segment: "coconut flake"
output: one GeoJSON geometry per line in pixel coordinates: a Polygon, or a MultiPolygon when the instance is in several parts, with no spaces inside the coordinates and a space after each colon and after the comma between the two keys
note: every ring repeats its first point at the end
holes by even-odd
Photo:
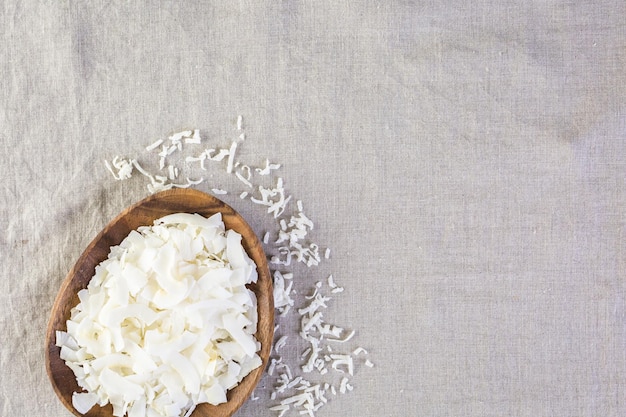
{"type": "Polygon", "coordinates": [[[354,369],[352,357],[350,355],[340,354],[331,354],[330,357],[332,361],[332,365],[333,369],[340,370],[340,367],[345,367],[346,371],[349,375],[353,375],[353,369],[354,369]]]}
{"type": "Polygon", "coordinates": [[[163,144],[163,139],[159,139],[154,142],[146,147],[146,151],[151,151],[157,148],[163,144]]]}
{"type": "Polygon", "coordinates": [[[332,274],[328,276],[327,281],[330,288],[336,288],[337,286],[334,281],[333,275],[332,274]]]}
{"type": "Polygon", "coordinates": [[[292,196],[285,197],[285,192],[282,178],[278,178],[274,188],[266,188],[260,185],[258,188],[261,198],[260,199],[252,197],[251,201],[257,204],[268,207],[267,211],[269,214],[273,214],[274,218],[278,218],[284,211],[292,196]]]}
{"type": "Polygon", "coordinates": [[[356,356],[362,353],[363,354],[367,355],[368,353],[365,349],[361,347],[358,347],[351,353],[356,356]]]}
{"type": "Polygon", "coordinates": [[[286,342],[288,338],[288,336],[281,336],[276,342],[274,347],[275,351],[277,351],[286,345],[286,342]]]}
{"type": "Polygon", "coordinates": [[[264,176],[264,175],[268,175],[270,174],[272,170],[276,170],[280,168],[281,164],[273,164],[269,162],[270,161],[266,159],[265,167],[263,168],[256,168],[256,172],[264,176]]]}
{"type": "Polygon", "coordinates": [[[72,396],[72,404],[75,409],[81,414],[85,414],[98,402],[99,398],[98,394],[92,393],[78,393],[74,392],[72,396]]]}
{"type": "Polygon", "coordinates": [[[120,158],[119,156],[115,156],[111,163],[105,160],[105,166],[111,173],[116,180],[123,180],[131,178],[133,169],[133,160],[120,158]]]}
{"type": "Polygon", "coordinates": [[[329,341],[342,342],[346,342],[352,338],[355,334],[356,333],[353,329],[348,335],[341,339],[337,338],[333,339],[328,339],[329,341]]]}
{"type": "Polygon", "coordinates": [[[243,117],[242,115],[238,115],[237,120],[237,130],[241,131],[243,128],[243,117]]]}
{"type": "Polygon", "coordinates": [[[238,172],[235,173],[235,174],[238,179],[247,186],[251,188],[253,187],[252,183],[248,180],[241,174],[238,172]]]}
{"type": "Polygon", "coordinates": [[[190,144],[200,144],[201,142],[201,138],[198,129],[194,129],[191,137],[186,137],[184,140],[185,143],[190,144]]]}
{"type": "Polygon", "coordinates": [[[228,152],[228,156],[226,172],[228,173],[232,173],[234,160],[235,153],[237,146],[237,142],[233,141],[230,148],[228,152]]]}

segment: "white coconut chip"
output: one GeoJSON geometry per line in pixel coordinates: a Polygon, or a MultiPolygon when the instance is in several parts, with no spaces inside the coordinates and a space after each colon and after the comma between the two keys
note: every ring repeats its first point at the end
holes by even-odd
{"type": "Polygon", "coordinates": [[[238,115],[237,120],[237,130],[241,131],[243,128],[243,117],[242,115],[238,115]]]}
{"type": "Polygon", "coordinates": [[[337,286],[334,281],[333,275],[332,274],[328,276],[327,281],[330,288],[336,288],[337,286]]]}
{"type": "Polygon", "coordinates": [[[230,148],[228,152],[228,156],[226,172],[228,173],[232,173],[234,161],[235,153],[237,146],[237,142],[233,141],[230,148]]]}
{"type": "Polygon", "coordinates": [[[358,356],[359,354],[363,354],[367,355],[368,353],[365,349],[361,347],[357,347],[352,353],[353,355],[358,356]]]}
{"type": "Polygon", "coordinates": [[[175,180],[177,175],[175,167],[172,165],[168,165],[168,176],[169,180],[175,180]]]}
{"type": "Polygon", "coordinates": [[[258,188],[261,198],[260,199],[252,197],[251,201],[257,204],[268,207],[267,212],[277,218],[281,216],[292,196],[285,197],[285,191],[283,185],[283,178],[278,178],[274,188],[266,188],[260,185],[258,188]]]}
{"type": "Polygon", "coordinates": [[[146,147],[146,151],[151,151],[157,148],[163,144],[163,139],[159,139],[154,142],[146,147]]]}
{"type": "Polygon", "coordinates": [[[278,352],[278,350],[285,346],[288,338],[288,336],[284,335],[277,340],[274,346],[275,351],[278,352]]]}
{"type": "Polygon", "coordinates": [[[343,394],[345,394],[347,389],[349,379],[345,377],[341,379],[340,384],[339,392],[343,394]]]}
{"type": "Polygon", "coordinates": [[[272,170],[276,170],[280,168],[281,164],[273,164],[269,162],[270,161],[266,159],[265,167],[263,168],[256,168],[256,172],[263,176],[268,175],[270,174],[272,170]]]}
{"type": "Polygon", "coordinates": [[[346,354],[330,354],[330,358],[332,361],[332,368],[336,370],[341,370],[339,371],[344,372],[340,367],[345,367],[345,371],[350,375],[353,375],[354,369],[353,361],[351,356],[346,354]]]}
{"type": "Polygon", "coordinates": [[[194,129],[191,137],[186,137],[184,140],[185,143],[190,144],[200,144],[201,142],[201,137],[198,129],[194,129]]]}
{"type": "Polygon", "coordinates": [[[124,159],[118,156],[115,156],[111,163],[105,160],[105,166],[111,173],[116,180],[123,180],[131,178],[133,169],[133,159],[124,159]],[[113,168],[114,168],[118,171],[116,173],[113,168]]]}
{"type": "Polygon", "coordinates": [[[243,183],[250,188],[254,188],[250,181],[252,176],[251,168],[247,165],[241,165],[240,170],[238,170],[242,172],[237,172],[235,173],[237,178],[243,183]]]}
{"type": "Polygon", "coordinates": [[[253,188],[253,187],[252,183],[241,174],[242,173],[236,172],[235,174],[238,179],[247,186],[251,188],[253,188]]]}
{"type": "Polygon", "coordinates": [[[190,130],[185,130],[173,134],[169,136],[169,140],[173,143],[176,144],[180,143],[181,139],[191,137],[192,133],[194,133],[190,130]]]}

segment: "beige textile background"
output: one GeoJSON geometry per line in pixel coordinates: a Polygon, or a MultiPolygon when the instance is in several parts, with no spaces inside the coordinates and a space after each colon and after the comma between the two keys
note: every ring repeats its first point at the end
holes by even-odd
{"type": "MultiPolygon", "coordinates": [[[[365,347],[374,368],[359,366],[351,380],[354,391],[331,398],[317,416],[626,416],[626,250],[624,246],[626,214],[626,2],[615,0],[587,2],[555,1],[213,1],[163,2],[7,0],[0,5],[0,133],[1,150],[0,214],[4,224],[0,233],[0,415],[5,416],[70,416],[51,390],[43,362],[43,337],[53,300],[66,273],[99,230],[126,206],[149,195],[142,177],[115,183],[102,162],[115,156],[148,158],[144,146],[177,130],[196,127],[218,147],[230,144],[238,115],[243,115],[247,135],[237,154],[251,166],[262,166],[267,158],[278,164],[287,189],[315,222],[314,239],[333,254],[317,268],[298,270],[299,302],[309,286],[331,273],[345,291],[332,300],[325,314],[329,321],[357,331],[345,348],[365,347]]],[[[274,222],[252,203],[238,198],[242,183],[217,169],[198,189],[223,188],[232,192],[222,197],[242,213],[261,236],[274,222]]],[[[247,403],[237,416],[273,416],[269,394],[273,381],[267,374],[261,382],[258,400],[247,403]]],[[[303,347],[293,335],[283,350],[294,361],[303,347]]],[[[295,332],[297,319],[281,321],[281,332],[295,332]]]]}

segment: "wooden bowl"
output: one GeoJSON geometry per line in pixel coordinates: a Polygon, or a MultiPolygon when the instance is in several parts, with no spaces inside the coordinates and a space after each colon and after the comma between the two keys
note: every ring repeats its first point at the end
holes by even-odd
{"type": "Polygon", "coordinates": [[[249,256],[257,264],[258,282],[248,286],[256,295],[258,303],[258,324],[256,338],[261,343],[261,349],[258,353],[264,363],[244,378],[239,385],[227,392],[227,402],[218,405],[200,404],[196,408],[191,417],[229,417],[250,397],[265,368],[270,354],[274,328],[274,312],[272,282],[267,263],[267,259],[260,242],[253,230],[235,210],[215,197],[194,189],[172,189],[155,194],[127,208],[106,226],[87,247],[63,282],[52,309],[45,340],[46,345],[45,356],[47,371],[54,389],[64,405],[77,416],[100,417],[112,417],[112,406],[100,407],[96,404],[87,414],[80,414],[72,405],[72,393],[81,391],[73,372],[60,357],[60,349],[56,345],[56,330],[66,331],[66,322],[70,317],[70,310],[79,303],[77,292],[85,288],[95,273],[95,267],[107,258],[111,247],[119,244],[132,231],[143,225],[152,225],[154,220],[166,215],[179,212],[196,213],[208,217],[218,212],[221,213],[226,229],[232,229],[242,235],[242,244],[249,256]]]}

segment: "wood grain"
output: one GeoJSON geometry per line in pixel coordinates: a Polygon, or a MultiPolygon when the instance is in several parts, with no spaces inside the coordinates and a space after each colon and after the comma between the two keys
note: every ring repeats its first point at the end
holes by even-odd
{"type": "Polygon", "coordinates": [[[94,406],[87,414],[81,414],[73,408],[71,398],[73,393],[81,391],[71,370],[59,356],[61,350],[56,346],[55,330],[66,331],[66,322],[70,317],[71,308],[78,304],[78,291],[85,288],[94,274],[96,266],[108,257],[111,246],[117,245],[133,230],[143,225],[152,225],[153,221],[165,215],[180,212],[197,213],[207,217],[221,211],[226,228],[234,230],[241,234],[244,248],[257,265],[258,282],[248,286],[256,295],[258,302],[258,329],[255,336],[261,344],[260,356],[264,363],[243,379],[241,383],[227,394],[228,402],[215,406],[204,404],[199,405],[193,413],[192,417],[227,417],[232,415],[249,397],[264,371],[270,354],[274,325],[274,314],[272,282],[267,263],[267,259],[260,242],[253,230],[235,210],[215,197],[193,189],[173,189],[153,195],[126,209],[106,226],[89,245],[82,254],[63,282],[52,309],[45,339],[45,357],[48,375],[57,394],[65,406],[77,416],[100,417],[112,417],[112,409],[110,405],[104,407],[94,406]]]}

